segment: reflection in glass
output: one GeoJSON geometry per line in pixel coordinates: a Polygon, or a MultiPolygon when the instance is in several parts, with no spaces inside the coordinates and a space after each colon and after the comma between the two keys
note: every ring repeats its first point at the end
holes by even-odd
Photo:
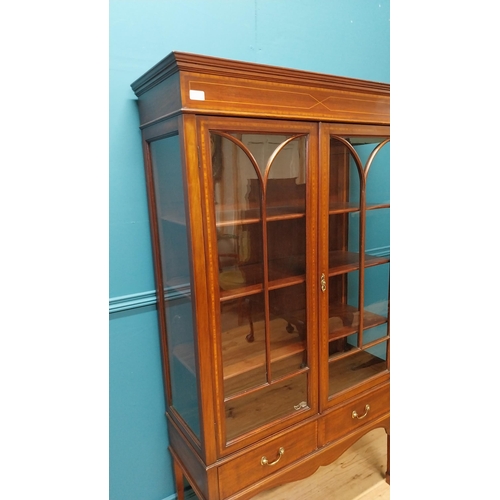
{"type": "Polygon", "coordinates": [[[258,294],[221,302],[221,347],[223,362],[224,392],[226,398],[262,384],[266,383],[266,341],[263,305],[263,294],[258,294]]]}
{"type": "Polygon", "coordinates": [[[262,226],[260,222],[250,224],[227,224],[217,229],[218,267],[219,265],[219,284],[222,291],[228,291],[250,285],[254,285],[263,282],[262,230],[262,226]]]}
{"type": "Polygon", "coordinates": [[[306,292],[305,283],[297,285],[280,288],[269,291],[269,304],[271,315],[270,327],[271,357],[271,370],[273,381],[289,373],[295,372],[307,366],[306,292]]]}
{"type": "Polygon", "coordinates": [[[306,236],[305,217],[286,220],[272,221],[267,222],[267,248],[268,258],[269,280],[273,281],[293,277],[305,276],[306,254],[306,236]]]}

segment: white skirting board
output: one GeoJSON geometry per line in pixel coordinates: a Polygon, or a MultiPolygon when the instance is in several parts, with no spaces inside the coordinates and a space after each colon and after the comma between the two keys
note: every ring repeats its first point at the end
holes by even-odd
{"type": "MultiPolygon", "coordinates": [[[[196,495],[192,489],[189,489],[185,491],[185,500],[197,500],[197,496],[196,495]]],[[[163,499],[164,500],[177,500],[177,494],[173,494],[163,499]]]]}

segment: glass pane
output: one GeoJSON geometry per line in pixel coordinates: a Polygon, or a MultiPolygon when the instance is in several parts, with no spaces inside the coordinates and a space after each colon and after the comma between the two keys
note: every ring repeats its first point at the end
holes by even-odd
{"type": "Polygon", "coordinates": [[[150,143],[158,218],[158,227],[161,251],[161,260],[165,297],[167,339],[169,352],[170,383],[172,399],[171,404],[195,434],[200,438],[197,371],[195,359],[194,338],[193,306],[191,296],[191,278],[190,273],[188,237],[186,225],[182,168],[178,135],[174,135],[150,143]]]}
{"type": "Polygon", "coordinates": [[[390,245],[390,208],[385,208],[383,209],[377,209],[366,211],[366,231],[365,235],[366,247],[366,254],[377,257],[389,257],[390,245]]]}
{"type": "Polygon", "coordinates": [[[166,315],[169,356],[170,379],[172,395],[172,406],[198,437],[200,437],[197,380],[193,333],[194,329],[193,321],[192,304],[189,297],[184,297],[175,290],[169,290],[166,295],[166,315]]]}
{"type": "Polygon", "coordinates": [[[357,334],[359,330],[359,271],[352,272],[333,276],[329,278],[328,286],[329,308],[329,321],[328,325],[329,337],[329,355],[334,356],[350,350],[353,346],[357,346],[357,334]]]}
{"type": "Polygon", "coordinates": [[[303,408],[302,402],[308,403],[307,392],[307,373],[303,373],[284,381],[275,383],[257,391],[225,402],[226,422],[226,437],[228,441],[260,427],[277,419],[288,416],[303,408]]]}
{"type": "Polygon", "coordinates": [[[247,297],[242,297],[221,303],[221,334],[223,365],[224,393],[226,398],[233,395],[266,383],[266,344],[263,294],[257,294],[247,297]]]}
{"type": "MultiPolygon", "coordinates": [[[[388,204],[390,199],[390,143],[386,143],[377,153],[373,159],[368,173],[366,189],[366,199],[368,206],[375,205],[388,204]]],[[[375,143],[368,146],[362,146],[367,150],[363,152],[363,158],[369,152],[370,154],[376,145],[375,143]]]]}
{"type": "Polygon", "coordinates": [[[257,173],[247,154],[242,150],[240,146],[229,139],[215,133],[211,133],[212,170],[215,214],[218,229],[227,223],[231,224],[237,221],[248,219],[258,222],[261,216],[261,188],[257,173]]]}
{"type": "Polygon", "coordinates": [[[305,217],[276,221],[269,221],[267,224],[267,246],[269,270],[269,281],[281,280],[292,277],[304,276],[306,271],[305,267],[306,263],[306,236],[305,217]]]}
{"type": "Polygon", "coordinates": [[[330,273],[337,273],[359,268],[359,263],[360,259],[359,252],[359,212],[335,214],[329,215],[329,263],[330,273]]]}
{"type": "MultiPolygon", "coordinates": [[[[292,137],[291,135],[275,134],[232,134],[243,142],[255,159],[259,167],[263,178],[265,171],[269,159],[276,149],[288,139],[292,137]]],[[[299,184],[303,184],[305,181],[303,166],[304,159],[303,154],[304,149],[300,142],[304,142],[302,138],[302,141],[295,140],[285,146],[283,150],[278,154],[282,157],[277,161],[275,158],[275,164],[271,178],[286,178],[290,179],[297,178],[299,184]]]]}
{"type": "Polygon", "coordinates": [[[217,229],[218,260],[219,272],[219,284],[222,291],[228,291],[263,282],[262,232],[262,224],[259,222],[250,224],[227,224],[217,229]]]}
{"type": "Polygon", "coordinates": [[[356,351],[349,355],[336,360],[331,361],[329,365],[329,392],[330,396],[356,385],[387,370],[386,356],[387,342],[383,341],[369,349],[356,351]]]}
{"type": "Polygon", "coordinates": [[[363,345],[367,343],[387,335],[387,324],[389,309],[389,263],[371,267],[365,269],[365,281],[364,296],[365,314],[364,329],[372,329],[363,333],[363,345]],[[373,328],[379,325],[383,325],[383,328],[373,328]]]}
{"type": "Polygon", "coordinates": [[[271,367],[272,379],[275,380],[283,376],[301,369],[307,366],[306,307],[306,292],[305,283],[286,287],[270,291],[269,298],[271,317],[270,325],[271,347],[271,367]]]}
{"type": "Polygon", "coordinates": [[[382,338],[388,336],[388,325],[389,324],[385,323],[378,326],[372,328],[368,328],[364,330],[363,335],[363,344],[367,344],[371,342],[382,338]]]}
{"type": "Polygon", "coordinates": [[[329,178],[330,184],[330,212],[335,211],[342,211],[359,209],[359,173],[351,152],[345,144],[336,138],[330,138],[330,158],[329,158],[330,172],[329,178]]]}
{"type": "Polygon", "coordinates": [[[269,166],[268,176],[265,185],[265,195],[267,222],[267,243],[269,278],[270,286],[277,287],[269,292],[271,365],[272,381],[307,366],[306,311],[305,265],[306,261],[306,220],[305,216],[306,196],[306,149],[306,139],[300,136],[285,144],[277,145],[280,149],[269,166]]]}

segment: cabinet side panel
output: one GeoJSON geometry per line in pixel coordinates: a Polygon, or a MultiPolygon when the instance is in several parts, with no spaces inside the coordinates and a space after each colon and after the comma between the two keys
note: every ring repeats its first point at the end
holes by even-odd
{"type": "Polygon", "coordinates": [[[162,330],[166,333],[168,348],[168,359],[170,390],[169,406],[173,406],[198,439],[200,438],[200,421],[198,397],[198,378],[195,341],[196,341],[195,303],[193,296],[192,274],[189,256],[189,227],[187,223],[183,168],[179,135],[174,134],[151,141],[149,144],[155,191],[158,249],[161,262],[161,281],[163,289],[159,291],[160,296],[159,305],[164,311],[165,324],[162,330]]]}
{"type": "Polygon", "coordinates": [[[208,498],[208,491],[209,487],[208,482],[207,471],[200,458],[186,440],[172,420],[168,418],[169,439],[170,447],[178,458],[189,482],[198,489],[204,496],[208,498]]]}
{"type": "Polygon", "coordinates": [[[179,74],[176,73],[138,97],[140,119],[141,127],[152,122],[171,116],[180,110],[181,104],[179,84],[179,74]]]}

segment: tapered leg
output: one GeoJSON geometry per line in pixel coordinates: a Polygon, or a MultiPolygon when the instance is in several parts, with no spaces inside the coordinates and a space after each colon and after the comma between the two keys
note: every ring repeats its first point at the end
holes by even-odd
{"type": "Polygon", "coordinates": [[[388,432],[387,437],[387,462],[386,481],[389,485],[390,483],[390,435],[388,432]]]}
{"type": "Polygon", "coordinates": [[[184,500],[184,479],[182,471],[179,465],[175,459],[173,460],[174,476],[177,493],[177,499],[180,500],[184,500]]]}

